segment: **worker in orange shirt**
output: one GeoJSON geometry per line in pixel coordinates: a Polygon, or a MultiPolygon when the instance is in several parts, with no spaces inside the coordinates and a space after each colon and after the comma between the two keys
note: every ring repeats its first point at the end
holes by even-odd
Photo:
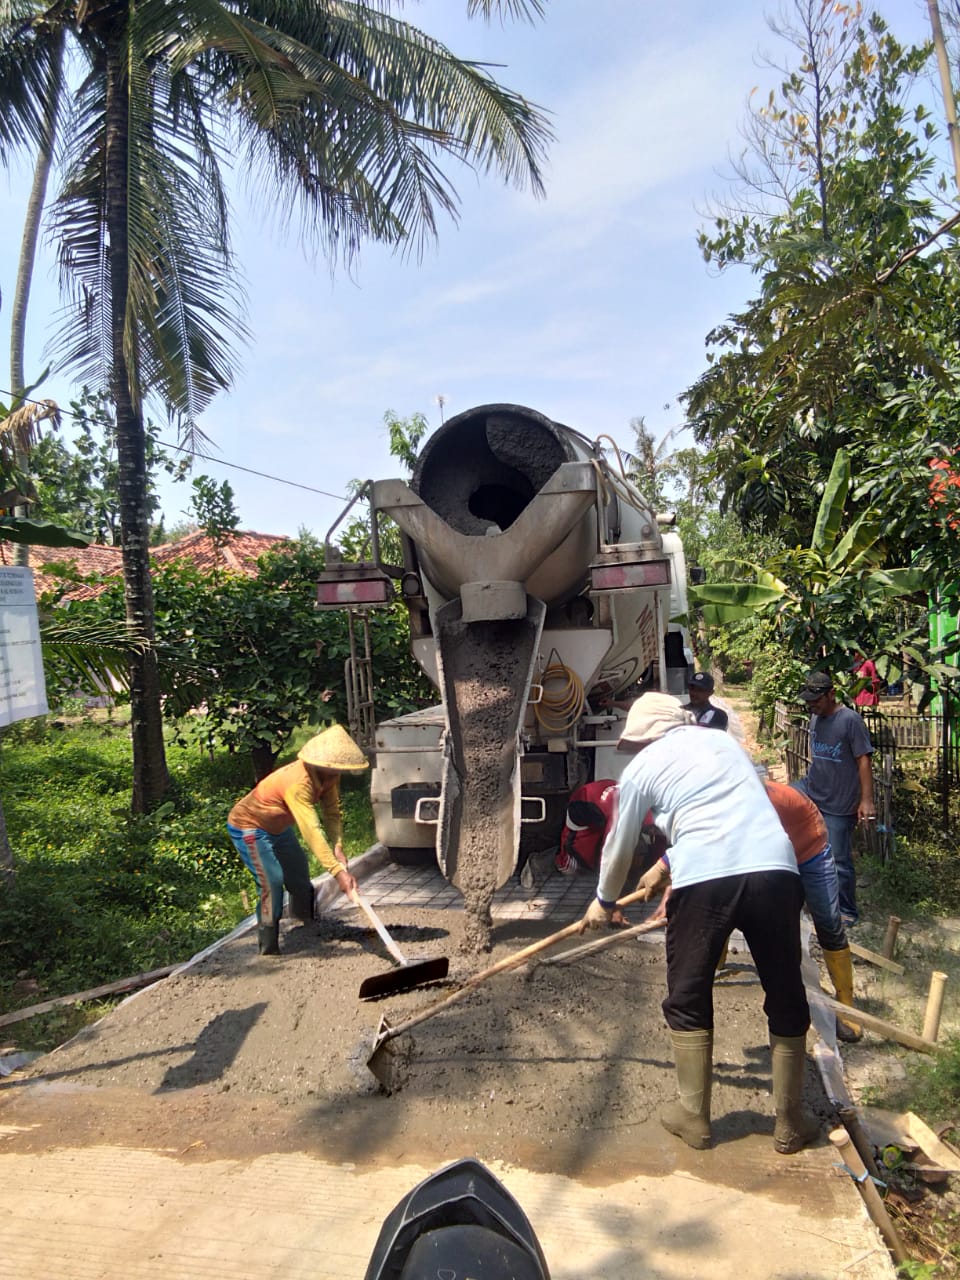
{"type": "MultiPolygon", "coordinates": [[[[825,822],[818,808],[804,793],[789,785],[773,781],[764,776],[766,768],[759,766],[767,793],[794,848],[804,892],[805,904],[811,916],[827,969],[835,988],[837,1001],[853,1006],[853,973],[852,958],[840,909],[838,877],[825,822]]],[[[837,1016],[837,1037],[847,1043],[861,1040],[861,1027],[849,1019],[837,1016]]]]}

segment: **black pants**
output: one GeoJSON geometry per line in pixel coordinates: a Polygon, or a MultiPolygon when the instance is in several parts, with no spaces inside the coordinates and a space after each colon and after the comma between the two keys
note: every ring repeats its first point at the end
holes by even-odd
{"type": "Polygon", "coordinates": [[[740,929],[750,949],[764,993],[764,1010],[771,1034],[788,1037],[805,1035],[811,1021],[800,969],[800,916],[803,894],[800,876],[785,870],[753,873],[707,881],[672,892],[668,901],[666,945],[668,996],[661,1005],[669,1028],[678,1031],[714,1029],[713,986],[716,967],[732,929],[740,929]]]}

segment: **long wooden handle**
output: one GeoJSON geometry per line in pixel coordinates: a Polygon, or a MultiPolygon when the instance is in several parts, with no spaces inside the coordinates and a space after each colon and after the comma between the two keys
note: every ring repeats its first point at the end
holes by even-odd
{"type": "Polygon", "coordinates": [[[539,963],[544,966],[567,962],[583,956],[592,954],[632,939],[655,929],[666,927],[666,916],[662,916],[647,920],[638,925],[620,929],[614,933],[576,947],[568,949],[539,963]]]}
{"type": "MultiPolygon", "coordinates": [[[[395,1037],[458,1001],[492,976],[518,966],[529,958],[567,938],[580,933],[582,921],[577,920],[565,928],[507,956],[498,962],[474,975],[452,993],[402,1022],[385,1030],[378,1039],[378,1044],[395,1037]]],[[[622,907],[647,898],[646,890],[638,890],[617,901],[617,906],[622,907]]]]}
{"type": "Polygon", "coordinates": [[[364,913],[378,934],[391,955],[401,967],[406,967],[407,961],[368,901],[356,890],[352,890],[349,895],[351,899],[364,913]]]}

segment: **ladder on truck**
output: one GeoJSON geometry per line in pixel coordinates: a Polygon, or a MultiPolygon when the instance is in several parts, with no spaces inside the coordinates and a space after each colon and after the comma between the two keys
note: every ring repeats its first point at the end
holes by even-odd
{"type": "Polygon", "coordinates": [[[394,596],[392,583],[379,564],[379,531],[375,517],[371,511],[370,536],[373,561],[346,562],[340,548],[332,541],[334,532],[357,502],[370,496],[370,481],[360,487],[327,533],[324,544],[324,568],[318,578],[317,608],[325,611],[338,610],[346,614],[348,631],[349,655],[344,664],[344,673],[349,731],[355,742],[369,755],[374,752],[376,725],[370,621],[370,610],[390,605],[394,596]]]}
{"type": "Polygon", "coordinates": [[[339,556],[339,552],[328,543],[325,568],[318,579],[317,608],[323,610],[338,610],[346,614],[349,648],[349,655],[344,664],[344,679],[346,693],[349,731],[355,742],[368,754],[374,750],[376,725],[370,616],[370,610],[388,605],[393,597],[392,584],[380,568],[369,562],[345,563],[339,556]]]}

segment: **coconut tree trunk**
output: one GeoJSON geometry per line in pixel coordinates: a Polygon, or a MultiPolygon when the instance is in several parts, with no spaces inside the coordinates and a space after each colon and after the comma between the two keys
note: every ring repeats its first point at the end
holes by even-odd
{"type": "MultiPolygon", "coordinates": [[[[43,137],[39,148],[25,217],[11,317],[10,370],[11,408],[17,407],[26,388],[24,354],[27,313],[38,239],[56,137],[56,126],[59,104],[65,33],[61,30],[51,50],[50,75],[45,99],[43,137]]],[[[22,566],[29,565],[29,545],[14,544],[14,564],[22,566]]],[[[18,449],[16,459],[19,470],[25,469],[27,459],[18,449]]],[[[14,508],[14,515],[26,516],[28,512],[24,505],[14,508]]]]}
{"type": "Polygon", "coordinates": [[[106,96],[106,214],[111,316],[111,392],[115,407],[122,560],[127,619],[150,644],[144,653],[130,659],[131,728],[133,752],[133,812],[147,812],[159,803],[169,786],[162,730],[162,715],[154,640],[155,620],[149,557],[149,519],[145,436],[137,370],[138,334],[128,303],[128,186],[129,98],[122,34],[109,45],[106,96]]]}
{"type": "Polygon", "coordinates": [[[63,31],[51,52],[50,78],[45,99],[43,138],[37,156],[31,190],[26,211],[11,316],[10,359],[11,390],[15,407],[25,388],[24,354],[27,313],[38,239],[55,142],[63,56],[63,31]]]}

